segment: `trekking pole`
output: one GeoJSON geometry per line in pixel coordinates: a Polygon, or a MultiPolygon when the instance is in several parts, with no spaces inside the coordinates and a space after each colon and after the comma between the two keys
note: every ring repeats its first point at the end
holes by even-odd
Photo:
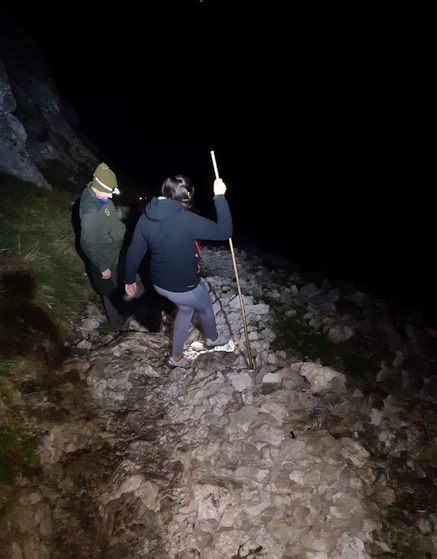
{"type": "MultiPolygon", "coordinates": [[[[244,303],[241,291],[235,256],[233,246],[232,238],[228,238],[229,243],[231,252],[235,275],[239,296],[242,318],[245,335],[247,349],[249,362],[249,368],[254,369],[253,364],[250,346],[247,329],[247,324],[245,314],[244,303]]],[[[210,151],[215,173],[216,180],[219,176],[219,175],[216,161],[214,151],[210,151]]]]}

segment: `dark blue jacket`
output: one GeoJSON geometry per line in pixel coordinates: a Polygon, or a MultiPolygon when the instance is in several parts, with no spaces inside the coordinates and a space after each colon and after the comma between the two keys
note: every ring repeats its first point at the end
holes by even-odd
{"type": "Polygon", "coordinates": [[[196,240],[226,240],[232,237],[233,227],[232,219],[228,203],[224,195],[214,196],[214,201],[216,212],[216,220],[208,219],[186,209],[180,202],[162,197],[154,197],[146,207],[136,225],[132,240],[127,252],[126,261],[125,283],[130,284],[136,282],[135,275],[146,253],[150,250],[150,278],[153,284],[166,290],[174,292],[183,292],[188,291],[196,287],[200,281],[200,270],[199,255],[196,240]]]}

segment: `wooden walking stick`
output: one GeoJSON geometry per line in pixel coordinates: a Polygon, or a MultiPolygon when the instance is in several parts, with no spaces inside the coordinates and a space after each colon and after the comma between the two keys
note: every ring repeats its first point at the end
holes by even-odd
{"type": "MultiPolygon", "coordinates": [[[[235,275],[239,296],[242,318],[245,334],[246,343],[249,363],[249,368],[254,369],[253,364],[250,345],[248,336],[243,297],[242,296],[236,262],[234,251],[233,247],[232,238],[228,238],[229,243],[231,252],[235,275]]],[[[214,169],[216,179],[218,179],[219,175],[216,161],[214,151],[210,151],[214,169]]]]}

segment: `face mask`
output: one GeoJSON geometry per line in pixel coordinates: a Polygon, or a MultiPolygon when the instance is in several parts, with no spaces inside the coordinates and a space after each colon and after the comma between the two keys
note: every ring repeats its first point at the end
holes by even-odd
{"type": "Polygon", "coordinates": [[[107,204],[109,202],[109,198],[103,198],[99,197],[96,193],[96,197],[100,202],[102,204],[107,204]]]}

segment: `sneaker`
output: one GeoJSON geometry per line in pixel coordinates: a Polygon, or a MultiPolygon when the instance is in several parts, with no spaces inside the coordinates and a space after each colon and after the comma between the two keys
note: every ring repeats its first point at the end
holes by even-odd
{"type": "Polygon", "coordinates": [[[190,363],[187,359],[183,357],[178,361],[176,361],[172,356],[167,360],[167,365],[172,368],[178,367],[181,368],[186,368],[190,367],[190,363]]]}
{"type": "Polygon", "coordinates": [[[218,346],[222,346],[227,344],[229,342],[230,338],[224,335],[219,335],[216,340],[213,341],[207,338],[204,343],[204,347],[208,350],[218,346]]]}

